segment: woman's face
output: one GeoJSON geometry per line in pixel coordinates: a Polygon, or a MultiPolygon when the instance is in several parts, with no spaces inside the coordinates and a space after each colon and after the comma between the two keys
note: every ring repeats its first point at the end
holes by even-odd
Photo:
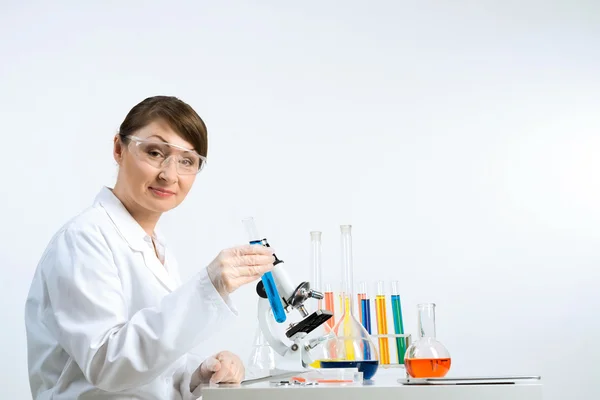
{"type": "MultiPolygon", "coordinates": [[[[114,145],[114,157],[120,166],[117,180],[117,184],[125,197],[127,202],[135,204],[141,208],[151,212],[162,213],[172,209],[179,205],[185,198],[191,188],[196,176],[195,174],[183,175],[177,172],[177,161],[172,159],[164,166],[155,166],[148,163],[141,155],[139,148],[134,148],[136,142],[132,140],[125,145],[120,141],[117,134],[114,145]]],[[[165,142],[185,148],[193,151],[193,145],[185,140],[170,128],[168,124],[162,120],[155,120],[132,134],[142,140],[150,139],[159,142],[165,142]]],[[[173,149],[173,154],[186,153],[173,149]]]]}

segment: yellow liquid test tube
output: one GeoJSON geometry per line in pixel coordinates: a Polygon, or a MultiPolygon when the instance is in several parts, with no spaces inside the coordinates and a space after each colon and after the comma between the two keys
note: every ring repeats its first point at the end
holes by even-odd
{"type": "MultiPolygon", "coordinates": [[[[387,324],[387,320],[386,301],[384,287],[384,281],[378,281],[377,286],[378,288],[376,298],[376,314],[378,333],[380,335],[388,335],[387,324]]],[[[380,337],[379,340],[380,363],[385,365],[390,364],[389,345],[388,338],[380,337]]]]}
{"type": "MultiPolygon", "coordinates": [[[[343,330],[343,336],[347,338],[351,338],[352,334],[351,326],[352,320],[351,322],[352,313],[351,315],[350,303],[352,300],[350,295],[343,294],[345,300],[344,303],[345,307],[344,311],[343,330]]],[[[354,348],[352,339],[344,339],[344,345],[346,356],[346,360],[351,361],[355,360],[354,348]]]]}

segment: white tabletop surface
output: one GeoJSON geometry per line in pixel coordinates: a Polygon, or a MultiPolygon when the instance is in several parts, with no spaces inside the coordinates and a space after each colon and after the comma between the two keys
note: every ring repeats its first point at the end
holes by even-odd
{"type": "Polygon", "coordinates": [[[404,370],[380,370],[371,381],[367,381],[359,386],[335,386],[329,385],[305,386],[275,386],[267,382],[255,383],[247,386],[233,385],[214,385],[202,389],[203,400],[277,400],[281,399],[290,400],[364,400],[395,399],[420,400],[542,400],[542,381],[526,381],[515,384],[444,385],[403,385],[397,382],[398,378],[404,378],[404,370]]]}

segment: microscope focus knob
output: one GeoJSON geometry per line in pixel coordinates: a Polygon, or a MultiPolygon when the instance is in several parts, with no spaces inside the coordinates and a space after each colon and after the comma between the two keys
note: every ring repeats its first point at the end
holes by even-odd
{"type": "Polygon", "coordinates": [[[263,280],[259,281],[256,287],[256,291],[260,298],[267,299],[268,297],[262,281],[263,280]]]}

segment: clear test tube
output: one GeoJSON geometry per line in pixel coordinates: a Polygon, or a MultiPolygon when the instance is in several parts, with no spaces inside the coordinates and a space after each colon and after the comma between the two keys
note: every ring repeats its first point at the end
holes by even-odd
{"type": "MultiPolygon", "coordinates": [[[[312,275],[311,288],[319,292],[323,293],[322,280],[321,247],[321,237],[322,233],[319,231],[310,231],[311,243],[311,253],[312,275]]],[[[319,299],[317,309],[323,309],[323,300],[319,299]]]]}
{"type": "MultiPolygon", "coordinates": [[[[377,281],[376,309],[376,313],[378,333],[380,335],[388,335],[387,324],[387,314],[384,281],[377,281]]],[[[379,337],[380,363],[383,364],[390,364],[389,347],[389,342],[387,337],[379,337]]]]}

